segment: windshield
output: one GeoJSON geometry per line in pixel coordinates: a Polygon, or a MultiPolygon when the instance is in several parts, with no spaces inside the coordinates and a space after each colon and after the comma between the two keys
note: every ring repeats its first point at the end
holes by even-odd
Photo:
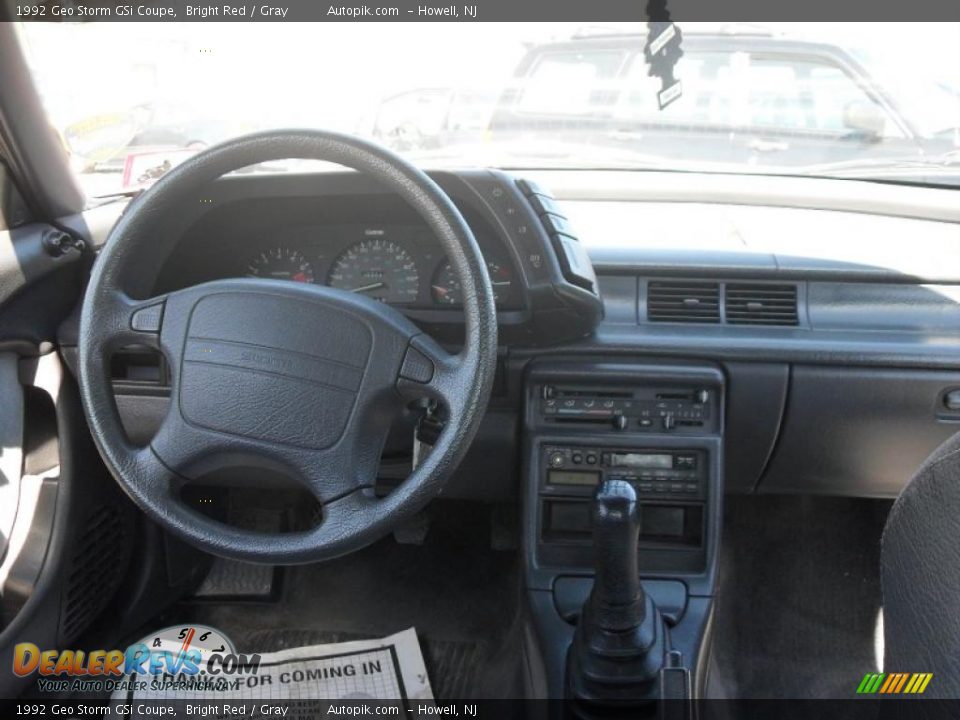
{"type": "MultiPolygon", "coordinates": [[[[424,166],[711,171],[825,176],[946,185],[960,185],[960,24],[808,23],[721,26],[679,22],[681,55],[669,87],[651,71],[645,24],[625,23],[592,28],[574,24],[514,23],[293,24],[281,25],[138,23],[28,23],[20,26],[31,66],[50,119],[87,194],[93,197],[142,188],[197,150],[230,137],[268,128],[307,127],[338,130],[377,140],[424,166]]],[[[286,163],[253,170],[286,170],[298,164],[286,163]]]]}

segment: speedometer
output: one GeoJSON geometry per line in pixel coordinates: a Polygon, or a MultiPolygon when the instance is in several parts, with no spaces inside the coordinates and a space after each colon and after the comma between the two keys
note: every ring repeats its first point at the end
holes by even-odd
{"type": "Polygon", "coordinates": [[[378,238],[359,241],[348,247],[333,263],[328,279],[328,284],[333,287],[365,295],[384,302],[395,304],[413,303],[418,299],[420,288],[419,273],[415,262],[404,248],[395,242],[378,238]]]}

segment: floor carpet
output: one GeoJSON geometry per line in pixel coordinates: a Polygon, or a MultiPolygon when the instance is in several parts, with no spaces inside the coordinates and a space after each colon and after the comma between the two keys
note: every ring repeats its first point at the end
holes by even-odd
{"type": "Polygon", "coordinates": [[[881,604],[879,573],[880,536],[891,502],[835,497],[727,497],[715,631],[711,694],[733,698],[850,698],[865,672],[876,671],[875,631],[881,604]]]}
{"type": "Polygon", "coordinates": [[[272,602],[195,601],[182,603],[169,612],[179,622],[206,623],[226,632],[241,651],[260,652],[310,644],[385,636],[412,626],[417,629],[435,695],[440,698],[508,697],[521,691],[519,625],[517,621],[521,589],[517,550],[497,551],[490,548],[490,513],[484,506],[446,502],[433,505],[430,528],[423,546],[399,544],[391,537],[344,558],[325,563],[284,569],[279,600],[272,602]]]}

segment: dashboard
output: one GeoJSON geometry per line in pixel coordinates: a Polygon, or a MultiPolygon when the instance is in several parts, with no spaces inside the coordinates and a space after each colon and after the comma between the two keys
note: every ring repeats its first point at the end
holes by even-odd
{"type": "MultiPolygon", "coordinates": [[[[533,402],[527,391],[536,365],[549,360],[575,365],[576,392],[591,390],[589,397],[563,397],[573,407],[624,402],[614,381],[597,388],[591,377],[616,367],[661,364],[676,376],[694,364],[716,368],[724,377],[724,487],[727,492],[794,492],[892,498],[930,451],[960,428],[960,256],[955,251],[960,235],[955,193],[835,180],[626,173],[539,172],[535,181],[557,193],[554,198],[500,171],[432,172],[463,213],[490,265],[506,268],[510,284],[498,291],[499,366],[488,419],[450,489],[454,496],[502,499],[516,494],[519,428],[533,402]],[[575,258],[561,256],[555,230],[573,227],[596,273],[577,274],[575,258]]],[[[163,217],[151,231],[179,238],[172,257],[156,257],[157,276],[150,287],[130,289],[139,298],[222,277],[258,276],[334,284],[392,303],[428,333],[455,348],[464,328],[455,288],[444,280],[446,260],[424,222],[400,201],[357,174],[327,173],[311,175],[238,175],[218,180],[200,202],[188,198],[176,217],[163,217]]],[[[139,437],[149,437],[150,419],[164,416],[164,370],[133,355],[114,367],[119,402],[139,437]]],[[[549,419],[550,430],[582,432],[587,445],[600,434],[624,432],[590,408],[589,417],[549,419]]],[[[69,364],[78,332],[75,314],[59,328],[58,339],[69,364]]],[[[685,439],[691,418],[674,413],[667,436],[685,439]]],[[[656,402],[677,403],[673,388],[656,402]]]]}

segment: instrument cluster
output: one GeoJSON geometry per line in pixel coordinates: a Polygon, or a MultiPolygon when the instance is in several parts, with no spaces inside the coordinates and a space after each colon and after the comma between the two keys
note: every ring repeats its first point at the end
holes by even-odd
{"type": "MultiPolygon", "coordinates": [[[[247,276],[321,284],[364,295],[392,305],[414,308],[460,307],[463,300],[461,285],[446,255],[440,250],[438,242],[420,225],[370,225],[350,224],[285,228],[279,237],[273,232],[269,238],[258,239],[246,254],[243,272],[247,276]]],[[[504,250],[488,238],[477,236],[488,269],[499,309],[514,309],[520,305],[521,299],[514,267],[504,250]]]]}

